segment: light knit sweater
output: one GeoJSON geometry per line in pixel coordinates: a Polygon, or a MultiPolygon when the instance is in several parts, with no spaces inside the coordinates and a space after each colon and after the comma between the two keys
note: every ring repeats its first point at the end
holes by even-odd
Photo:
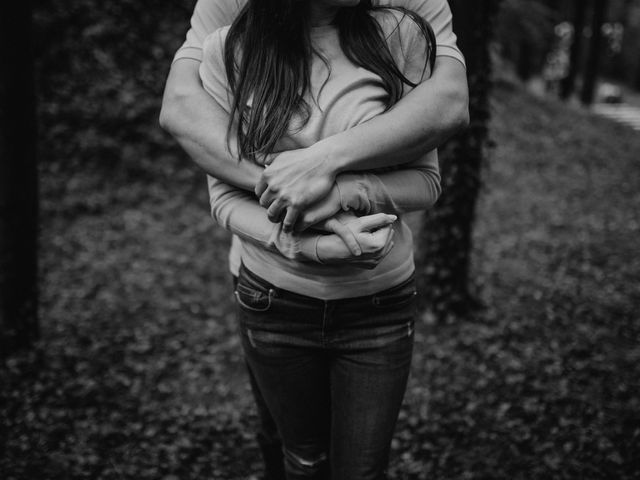
{"type": "MultiPolygon", "coordinates": [[[[252,195],[209,177],[209,187],[213,217],[221,224],[241,238],[241,249],[235,243],[231,253],[232,266],[237,266],[239,257],[250,270],[277,286],[298,293],[327,300],[372,294],[406,280],[414,270],[411,231],[401,219],[395,225],[394,247],[375,269],[365,270],[347,264],[325,265],[304,260],[310,254],[300,250],[300,235],[284,233],[280,225],[269,222],[266,212],[252,195]]],[[[345,56],[340,47],[336,27],[330,25],[312,29],[312,45],[325,59],[314,55],[311,65],[311,84],[305,98],[312,111],[309,121],[300,129],[300,118],[294,118],[288,133],[277,143],[276,152],[307,147],[323,139],[356,126],[384,112],[386,93],[378,76],[367,70],[356,66],[345,56]]],[[[436,200],[440,192],[437,156],[433,150],[403,169],[378,175],[371,173],[342,176],[339,186],[343,207],[365,213],[385,212],[398,214],[430,207],[436,200]]],[[[381,26],[395,62],[406,77],[417,84],[428,75],[425,39],[413,20],[399,12],[383,10],[371,13],[381,26]]],[[[200,74],[205,89],[225,111],[230,112],[231,97],[223,61],[224,43],[228,30],[226,26],[205,38],[200,74]]]]}

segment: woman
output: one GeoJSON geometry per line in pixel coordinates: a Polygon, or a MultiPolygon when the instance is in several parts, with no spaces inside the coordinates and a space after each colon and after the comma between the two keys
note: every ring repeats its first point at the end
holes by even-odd
{"type": "MultiPolygon", "coordinates": [[[[290,233],[279,224],[269,222],[269,212],[247,193],[210,178],[213,217],[242,238],[241,266],[236,293],[246,358],[282,436],[288,478],[324,478],[341,479],[384,478],[392,434],[408,376],[412,346],[415,299],[411,234],[404,223],[391,227],[397,217],[377,212],[398,213],[431,206],[439,194],[439,179],[434,151],[404,169],[377,175],[383,186],[362,193],[347,175],[330,190],[329,195],[306,212],[305,223],[322,220],[321,227],[340,234],[290,233]],[[358,217],[352,212],[335,215],[337,208],[375,214],[358,217]]],[[[236,133],[240,155],[262,164],[274,153],[305,147],[384,112],[428,74],[434,43],[427,25],[411,12],[371,7],[371,1],[345,0],[250,0],[234,24],[206,38],[201,74],[204,87],[233,118],[228,131],[236,133]]]]}

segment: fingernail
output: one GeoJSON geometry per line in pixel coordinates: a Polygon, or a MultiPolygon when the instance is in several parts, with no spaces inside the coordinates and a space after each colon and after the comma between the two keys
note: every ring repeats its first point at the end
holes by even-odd
{"type": "Polygon", "coordinates": [[[395,215],[389,215],[390,218],[392,222],[395,222],[396,221],[398,217],[395,215]]]}

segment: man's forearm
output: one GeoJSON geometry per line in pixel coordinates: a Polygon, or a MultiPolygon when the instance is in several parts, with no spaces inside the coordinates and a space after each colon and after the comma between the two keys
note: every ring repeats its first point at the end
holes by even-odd
{"type": "Polygon", "coordinates": [[[432,77],[419,85],[389,111],[349,130],[318,142],[313,148],[319,149],[335,172],[354,170],[366,170],[409,162],[428,151],[435,149],[451,136],[467,126],[468,122],[468,92],[465,68],[458,60],[448,57],[438,57],[432,77]]]}
{"type": "Polygon", "coordinates": [[[210,175],[236,187],[252,191],[263,169],[252,162],[246,161],[239,162],[234,141],[227,143],[226,135],[229,116],[210,95],[203,90],[198,73],[198,62],[185,58],[173,64],[167,82],[160,117],[160,125],[173,136],[197,165],[210,175]]]}
{"type": "MultiPolygon", "coordinates": [[[[315,168],[331,170],[334,174],[343,171],[366,170],[413,161],[425,152],[433,149],[468,123],[468,98],[465,69],[461,63],[449,57],[438,57],[433,76],[417,87],[388,112],[352,129],[318,142],[307,150],[315,168]]],[[[263,171],[262,167],[247,161],[238,162],[235,156],[235,144],[233,140],[227,145],[226,138],[228,115],[220,105],[203,90],[198,73],[198,62],[183,60],[173,64],[167,83],[161,116],[161,125],[172,134],[191,157],[205,172],[227,183],[246,190],[253,190],[263,171]]],[[[303,151],[291,152],[299,162],[303,151]]]]}
{"type": "Polygon", "coordinates": [[[349,171],[359,171],[404,164],[415,160],[425,153],[431,151],[468,124],[468,93],[465,67],[458,60],[448,57],[438,57],[432,77],[419,85],[390,110],[346,131],[324,139],[305,149],[283,152],[275,157],[262,174],[255,192],[260,198],[260,204],[268,209],[269,218],[273,221],[283,220],[285,229],[293,228],[301,212],[329,194],[337,174],[349,171]]]}

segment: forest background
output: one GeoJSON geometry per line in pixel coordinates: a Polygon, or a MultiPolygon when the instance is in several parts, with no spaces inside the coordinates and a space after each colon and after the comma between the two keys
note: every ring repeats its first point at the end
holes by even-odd
{"type": "MultiPolygon", "coordinates": [[[[640,477],[640,259],[637,240],[640,229],[640,138],[636,129],[596,114],[602,103],[640,108],[640,1],[632,0],[557,1],[503,0],[494,13],[489,0],[472,2],[491,16],[486,46],[494,67],[469,80],[491,87],[486,103],[473,103],[472,133],[481,135],[475,174],[479,195],[461,199],[473,214],[465,216],[453,207],[443,239],[462,217],[469,230],[462,303],[440,302],[447,294],[423,297],[424,309],[416,333],[414,368],[393,444],[392,478],[407,479],[631,479],[640,477]],[[591,69],[594,32],[600,33],[595,70],[591,69]],[[582,47],[571,63],[571,48],[579,37],[582,47]],[[579,35],[570,34],[585,9],[579,35]],[[568,85],[572,64],[576,66],[572,85],[568,85]],[[602,4],[602,18],[591,21],[602,4]]],[[[123,0],[117,2],[40,0],[33,8],[38,177],[38,323],[26,323],[24,348],[13,349],[12,318],[2,317],[3,349],[0,382],[0,477],[8,479],[257,479],[261,464],[253,436],[255,417],[240,350],[226,259],[229,235],[210,220],[204,178],[157,123],[165,75],[188,26],[193,1],[123,0]]],[[[430,214],[412,216],[425,284],[429,288],[430,257],[429,226],[439,219],[430,214]]],[[[456,192],[456,168],[468,168],[458,153],[469,138],[459,137],[442,151],[451,192],[456,192]]],[[[465,16],[464,2],[452,2],[459,24],[474,24],[465,16]]],[[[2,164],[20,161],[3,155],[2,164]]]]}

